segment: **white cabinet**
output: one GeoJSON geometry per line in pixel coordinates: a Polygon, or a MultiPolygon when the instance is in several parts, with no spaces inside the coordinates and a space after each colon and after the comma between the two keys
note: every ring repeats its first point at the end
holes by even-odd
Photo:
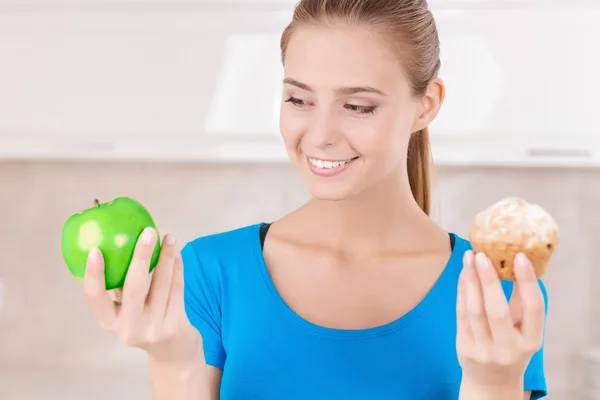
{"type": "Polygon", "coordinates": [[[437,119],[431,127],[434,144],[438,145],[438,157],[446,159],[455,158],[457,162],[524,163],[550,163],[568,165],[598,164],[600,140],[600,120],[597,116],[600,103],[600,81],[597,77],[600,66],[600,54],[597,50],[600,39],[600,2],[546,2],[534,6],[526,2],[496,2],[479,1],[479,5],[457,9],[439,6],[434,12],[440,33],[442,66],[441,75],[447,86],[446,101],[437,119]]]}
{"type": "Polygon", "coordinates": [[[572,137],[600,134],[600,119],[594,118],[599,105],[600,80],[596,78],[600,67],[600,54],[597,50],[600,39],[600,3],[596,8],[560,7],[528,7],[509,9],[478,9],[459,12],[444,9],[436,13],[442,45],[442,76],[448,85],[447,100],[436,126],[436,131],[450,135],[470,135],[558,137],[568,134],[572,137]]]}
{"type": "MultiPolygon", "coordinates": [[[[278,113],[281,91],[280,34],[291,18],[293,0],[0,0],[0,157],[143,159],[254,161],[285,161],[287,157],[278,135],[278,113]]],[[[600,54],[597,50],[600,37],[600,4],[595,0],[470,0],[430,0],[440,33],[442,65],[441,75],[447,86],[447,97],[441,113],[431,127],[434,156],[440,164],[567,165],[600,165],[600,118],[596,118],[600,88],[600,54]]]]}
{"type": "Polygon", "coordinates": [[[66,9],[58,11],[33,9],[27,12],[0,12],[0,88],[0,133],[6,145],[2,146],[5,154],[23,152],[89,156],[142,157],[156,155],[178,159],[211,157],[219,149],[243,148],[261,143],[278,146],[278,106],[280,101],[282,73],[279,49],[280,33],[289,21],[290,13],[245,10],[235,11],[175,7],[166,9],[128,10],[120,9],[96,10],[66,9]]]}
{"type": "Polygon", "coordinates": [[[197,129],[222,131],[239,119],[246,123],[235,126],[230,133],[257,133],[265,131],[267,120],[261,118],[266,112],[272,114],[273,104],[262,104],[263,96],[252,96],[259,89],[275,94],[274,84],[281,80],[278,47],[279,33],[286,20],[275,15],[267,19],[263,13],[230,13],[199,10],[182,12],[77,12],[0,14],[0,50],[6,56],[1,65],[0,84],[3,88],[0,106],[4,113],[0,121],[0,129],[29,132],[43,130],[67,134],[90,129],[105,135],[119,135],[123,132],[145,135],[164,134],[171,132],[192,132],[197,129]],[[232,97],[227,85],[236,87],[236,96],[232,97]],[[223,120],[224,111],[232,122],[223,120]],[[270,81],[263,80],[271,75],[270,81]]]}

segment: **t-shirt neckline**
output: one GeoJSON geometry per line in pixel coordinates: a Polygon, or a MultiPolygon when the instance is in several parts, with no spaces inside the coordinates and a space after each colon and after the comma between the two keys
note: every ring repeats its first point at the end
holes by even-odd
{"type": "Polygon", "coordinates": [[[454,247],[442,272],[432,287],[422,300],[410,310],[393,321],[382,325],[364,329],[341,329],[325,327],[311,322],[297,314],[284,300],[275,286],[268,271],[262,250],[260,235],[260,228],[267,223],[263,222],[255,225],[251,232],[254,238],[250,241],[257,266],[265,284],[266,288],[276,303],[277,309],[291,322],[299,328],[310,334],[333,339],[366,339],[391,334],[403,328],[417,319],[440,299],[448,285],[448,281],[453,276],[452,271],[457,262],[462,264],[462,258],[464,243],[455,233],[449,232],[454,238],[454,247]]]}

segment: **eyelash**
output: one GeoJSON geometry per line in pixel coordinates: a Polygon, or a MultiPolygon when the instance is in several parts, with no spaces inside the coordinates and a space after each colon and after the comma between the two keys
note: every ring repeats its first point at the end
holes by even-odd
{"type": "MultiPolygon", "coordinates": [[[[344,106],[351,111],[356,113],[366,115],[370,114],[374,114],[377,107],[362,106],[347,104],[344,106]]],[[[288,102],[292,104],[297,107],[301,107],[305,106],[305,102],[302,100],[291,96],[284,102],[288,102]]]]}

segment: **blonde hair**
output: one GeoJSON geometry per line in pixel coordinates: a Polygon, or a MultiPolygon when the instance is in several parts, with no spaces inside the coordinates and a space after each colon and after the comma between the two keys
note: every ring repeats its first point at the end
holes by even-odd
{"type": "MultiPolygon", "coordinates": [[[[280,46],[283,62],[290,38],[297,27],[304,24],[325,24],[338,21],[344,21],[351,24],[369,24],[379,28],[406,57],[403,67],[409,79],[414,96],[423,96],[432,79],[436,77],[440,68],[438,33],[433,16],[430,11],[426,0],[301,0],[295,8],[292,20],[282,34],[280,46]]],[[[431,209],[431,177],[432,167],[428,127],[412,134],[408,144],[407,167],[409,182],[413,196],[421,209],[429,215],[431,209]]]]}

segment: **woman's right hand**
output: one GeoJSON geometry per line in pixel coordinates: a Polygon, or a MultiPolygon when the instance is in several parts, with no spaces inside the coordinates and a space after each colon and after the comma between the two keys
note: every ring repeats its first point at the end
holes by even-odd
{"type": "Polygon", "coordinates": [[[114,333],[127,345],[145,350],[153,362],[184,368],[193,367],[195,360],[202,357],[202,341],[199,333],[188,321],[184,307],[183,278],[183,264],[174,235],[168,234],[164,238],[158,263],[153,272],[151,283],[148,291],[148,270],[157,235],[155,230],[147,227],[138,240],[118,303],[105,288],[104,263],[102,253],[96,248],[91,250],[88,257],[84,281],[84,290],[87,301],[97,316],[103,328],[114,333]]]}

